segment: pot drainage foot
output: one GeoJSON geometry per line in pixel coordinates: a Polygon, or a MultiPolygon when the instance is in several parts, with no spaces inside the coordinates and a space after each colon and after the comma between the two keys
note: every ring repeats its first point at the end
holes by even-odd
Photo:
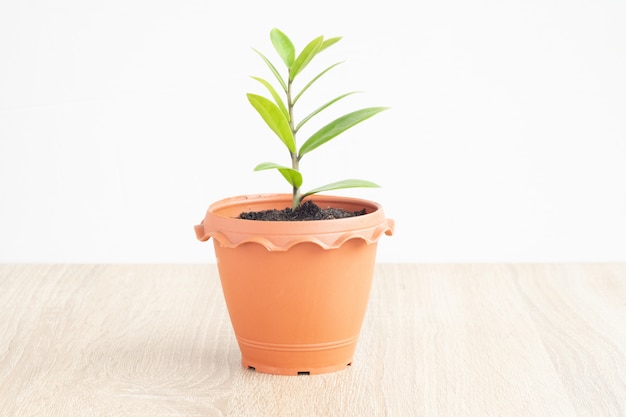
{"type": "MultiPolygon", "coordinates": [[[[275,370],[272,368],[273,371],[268,372],[266,371],[259,371],[262,373],[285,374],[283,375],[293,375],[293,371],[285,370],[283,368],[283,372],[277,369],[275,370]]],[[[313,373],[310,371],[296,371],[295,375],[300,376],[307,376],[313,373]]],[[[319,369],[314,370],[313,374],[317,374],[321,373],[330,372],[325,368],[319,369]]],[[[256,372],[256,367],[248,365],[246,369],[250,371],[256,372]]],[[[346,367],[352,367],[352,362],[346,364],[346,367]]],[[[333,372],[334,371],[339,369],[332,368],[333,372]]]]}

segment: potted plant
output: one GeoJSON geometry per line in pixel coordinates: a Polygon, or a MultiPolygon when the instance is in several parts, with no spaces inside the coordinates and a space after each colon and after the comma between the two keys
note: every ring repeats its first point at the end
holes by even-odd
{"type": "Polygon", "coordinates": [[[203,242],[212,237],[225,301],[242,356],[243,366],[265,373],[290,375],[327,373],[344,369],[351,363],[367,306],[374,271],[377,243],[382,234],[392,235],[394,227],[394,221],[386,218],[381,205],[372,201],[348,197],[322,195],[318,193],[352,187],[378,187],[375,183],[364,180],[346,179],[302,192],[303,177],[299,164],[304,156],[359,123],[383,111],[385,107],[363,108],[335,119],[311,135],[301,144],[296,140],[302,126],[336,102],[355,93],[351,92],[336,97],[301,119],[297,119],[296,105],[299,99],[317,80],[340,63],[330,65],[295,91],[294,81],[318,54],[339,41],[339,37],[325,39],[322,35],[310,41],[297,55],[290,37],[274,27],[270,33],[271,42],[287,70],[285,77],[266,56],[255,49],[276,79],[279,89],[261,77],[252,77],[268,90],[270,98],[250,93],[247,100],[288,150],[290,165],[268,162],[257,165],[255,171],[276,169],[289,184],[292,192],[288,194],[247,195],[227,198],[211,204],[201,224],[195,226],[196,237],[203,242]]]}

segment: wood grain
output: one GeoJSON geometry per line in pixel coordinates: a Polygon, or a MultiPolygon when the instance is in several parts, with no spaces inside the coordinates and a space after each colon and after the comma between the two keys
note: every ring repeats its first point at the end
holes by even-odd
{"type": "Polygon", "coordinates": [[[314,376],[285,377],[256,373],[242,368],[214,265],[0,265],[0,416],[445,416],[599,416],[626,417],[626,264],[385,264],[377,266],[372,295],[353,366],[337,373],[314,376]]]}

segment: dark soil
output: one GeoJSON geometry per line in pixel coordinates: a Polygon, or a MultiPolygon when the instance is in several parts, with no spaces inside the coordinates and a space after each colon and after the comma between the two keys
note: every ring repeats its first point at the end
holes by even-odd
{"type": "Polygon", "coordinates": [[[300,221],[323,220],[344,218],[358,216],[366,214],[365,208],[359,211],[350,212],[339,208],[330,208],[322,209],[312,201],[308,200],[299,207],[294,210],[289,207],[282,210],[276,209],[252,212],[242,212],[239,217],[240,219],[266,221],[300,221]]]}

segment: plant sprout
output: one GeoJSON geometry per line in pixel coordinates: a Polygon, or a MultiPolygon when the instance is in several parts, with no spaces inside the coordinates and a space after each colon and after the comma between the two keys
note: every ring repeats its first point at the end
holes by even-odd
{"type": "Polygon", "coordinates": [[[278,136],[290,153],[291,167],[271,162],[266,162],[256,165],[255,171],[277,169],[293,188],[292,210],[298,208],[305,197],[321,192],[346,188],[365,187],[379,187],[374,182],[358,179],[349,179],[331,183],[304,192],[300,191],[304,179],[298,167],[303,156],[359,123],[388,108],[385,107],[374,107],[364,108],[339,117],[314,133],[298,148],[296,138],[301,127],[319,113],[338,101],[357,92],[356,91],[342,94],[316,109],[296,123],[294,110],[296,104],[306,90],[316,81],[330,70],[342,62],[331,65],[315,76],[298,92],[294,95],[293,86],[294,80],[302,71],[319,53],[338,42],[342,37],[335,37],[326,39],[322,36],[317,37],[308,43],[301,52],[297,55],[293,44],[289,37],[275,27],[270,33],[271,42],[288,70],[287,78],[282,77],[274,65],[259,50],[253,49],[267,65],[277,80],[284,95],[285,101],[271,83],[262,78],[251,77],[263,85],[270,93],[272,100],[252,93],[247,94],[247,98],[268,126],[278,136]]]}

